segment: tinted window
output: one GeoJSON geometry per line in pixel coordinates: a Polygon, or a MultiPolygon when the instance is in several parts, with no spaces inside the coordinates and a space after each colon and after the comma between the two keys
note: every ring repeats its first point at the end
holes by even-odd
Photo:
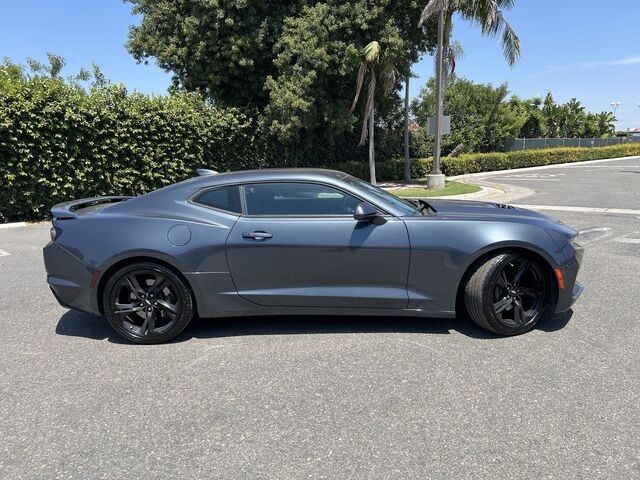
{"type": "Polygon", "coordinates": [[[351,176],[347,176],[343,180],[353,186],[375,197],[383,203],[391,203],[395,207],[408,213],[414,212],[416,208],[415,204],[407,200],[398,197],[378,187],[364,181],[351,176]]]}
{"type": "Polygon", "coordinates": [[[355,211],[356,207],[361,201],[354,197],[334,188],[322,185],[305,183],[263,183],[244,186],[245,194],[246,214],[251,215],[352,215],[355,211]]]}
{"type": "Polygon", "coordinates": [[[198,195],[193,202],[225,211],[241,214],[242,212],[239,189],[239,186],[228,186],[214,189],[208,190],[198,195]]]}

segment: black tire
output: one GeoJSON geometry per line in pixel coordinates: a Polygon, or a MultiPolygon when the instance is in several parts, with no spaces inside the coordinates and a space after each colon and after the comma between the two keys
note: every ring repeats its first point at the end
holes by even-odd
{"type": "Polygon", "coordinates": [[[123,267],[109,278],[104,289],[103,302],[105,314],[111,325],[118,334],[130,341],[141,344],[156,344],[165,342],[179,335],[186,327],[194,316],[194,302],[190,291],[184,281],[170,269],[162,265],[149,262],[140,262],[123,267]]]}
{"type": "Polygon", "coordinates": [[[518,252],[498,253],[478,266],[465,284],[464,297],[467,313],[478,326],[500,335],[510,336],[524,333],[532,329],[538,322],[551,316],[553,312],[550,278],[540,261],[524,253],[518,252]]]}

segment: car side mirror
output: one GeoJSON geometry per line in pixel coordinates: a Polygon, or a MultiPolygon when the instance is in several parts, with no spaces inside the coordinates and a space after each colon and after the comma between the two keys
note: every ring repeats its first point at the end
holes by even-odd
{"type": "Polygon", "coordinates": [[[357,205],[356,210],[354,214],[354,219],[359,221],[363,220],[372,221],[379,217],[380,215],[378,211],[374,206],[367,202],[363,202],[357,205]]]}

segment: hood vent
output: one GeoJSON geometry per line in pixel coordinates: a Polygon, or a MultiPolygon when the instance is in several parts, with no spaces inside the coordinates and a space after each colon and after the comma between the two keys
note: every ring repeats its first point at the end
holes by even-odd
{"type": "Polygon", "coordinates": [[[497,203],[493,203],[493,205],[495,208],[506,209],[514,209],[516,208],[510,205],[503,204],[497,203]]]}

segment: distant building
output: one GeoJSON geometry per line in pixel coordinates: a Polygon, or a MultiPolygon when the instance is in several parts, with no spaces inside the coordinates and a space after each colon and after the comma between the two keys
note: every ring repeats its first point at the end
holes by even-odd
{"type": "Polygon", "coordinates": [[[629,128],[627,131],[631,136],[636,137],[640,137],[640,128],[629,128]]]}

